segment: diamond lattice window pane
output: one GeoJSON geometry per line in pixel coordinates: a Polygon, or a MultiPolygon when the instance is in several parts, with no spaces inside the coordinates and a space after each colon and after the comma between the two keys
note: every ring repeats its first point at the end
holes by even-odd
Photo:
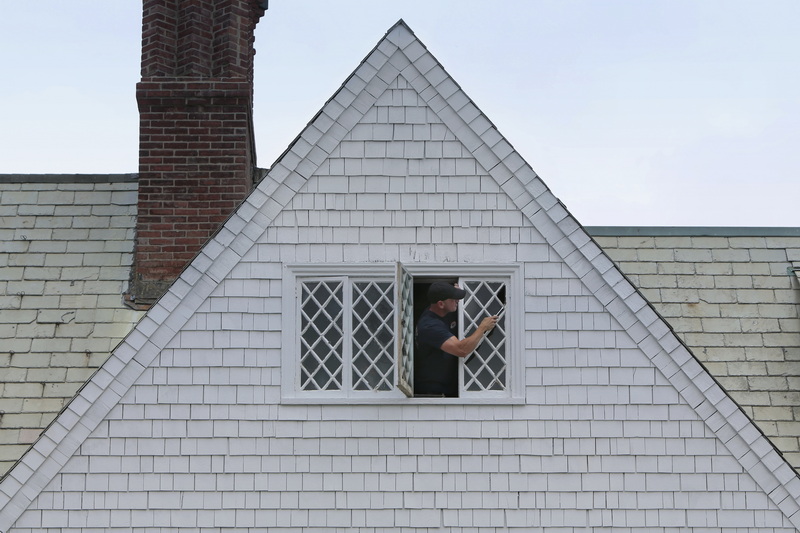
{"type": "Polygon", "coordinates": [[[395,321],[394,284],[388,281],[384,282],[361,281],[352,283],[352,306],[353,310],[352,321],[352,381],[354,390],[389,390],[393,388],[395,367],[393,354],[395,339],[394,325],[395,321]]]}
{"type": "Polygon", "coordinates": [[[343,365],[343,285],[341,280],[335,281],[310,281],[302,283],[301,299],[300,340],[300,382],[302,390],[338,390],[342,389],[343,365]]]}
{"type": "Polygon", "coordinates": [[[402,265],[398,265],[398,307],[399,317],[398,365],[399,369],[398,384],[398,389],[403,392],[406,396],[413,397],[414,393],[413,384],[414,371],[413,358],[414,332],[413,297],[413,278],[402,265]]]}
{"type": "MultiPolygon", "coordinates": [[[[464,366],[464,386],[466,391],[478,391],[486,390],[501,391],[507,388],[507,353],[506,316],[503,315],[492,332],[487,335],[464,366]]],[[[462,305],[465,321],[464,332],[474,331],[485,316],[497,315],[504,306],[506,286],[503,282],[474,280],[461,282],[467,293],[462,305]]]]}

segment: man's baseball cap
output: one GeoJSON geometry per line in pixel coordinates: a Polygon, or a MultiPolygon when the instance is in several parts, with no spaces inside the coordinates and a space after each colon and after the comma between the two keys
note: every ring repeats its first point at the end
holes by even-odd
{"type": "Polygon", "coordinates": [[[466,291],[455,287],[451,284],[446,282],[433,282],[429,288],[427,294],[429,303],[432,304],[449,299],[454,299],[458,300],[463,299],[466,295],[466,291]]]}

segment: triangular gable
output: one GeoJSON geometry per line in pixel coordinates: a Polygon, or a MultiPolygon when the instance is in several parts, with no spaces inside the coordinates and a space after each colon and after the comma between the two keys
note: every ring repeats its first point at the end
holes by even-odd
{"type": "Polygon", "coordinates": [[[800,478],[674,334],[670,328],[580,226],[531,169],[401,20],[392,28],[279,159],[248,198],[166,293],[0,483],[0,531],[7,531],[144,372],[175,337],[326,160],[388,89],[399,84],[412,88],[492,179],[549,245],[630,336],[645,355],[696,412],[791,523],[800,528],[800,478]]]}

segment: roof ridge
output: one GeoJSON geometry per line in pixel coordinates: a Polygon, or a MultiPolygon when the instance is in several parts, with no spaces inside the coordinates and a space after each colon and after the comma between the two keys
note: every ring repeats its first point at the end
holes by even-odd
{"type": "Polygon", "coordinates": [[[650,237],[671,236],[733,237],[773,237],[800,236],[800,227],[771,227],[767,226],[761,227],[735,226],[585,226],[586,230],[594,236],[646,236],[650,237]]]}
{"type": "Polygon", "coordinates": [[[138,181],[138,173],[120,173],[102,174],[98,173],[80,174],[15,174],[0,174],[0,183],[104,183],[133,182],[138,181]]]}

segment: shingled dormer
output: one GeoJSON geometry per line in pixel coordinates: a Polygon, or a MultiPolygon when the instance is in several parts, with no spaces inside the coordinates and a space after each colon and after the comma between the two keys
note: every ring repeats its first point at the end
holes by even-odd
{"type": "Polygon", "coordinates": [[[147,306],[161,295],[218,227],[252,189],[255,157],[252,117],[254,28],[266,9],[267,0],[172,0],[144,0],[143,12],[141,81],[136,92],[140,115],[140,149],[136,251],[130,298],[137,306],[147,306]]]}

